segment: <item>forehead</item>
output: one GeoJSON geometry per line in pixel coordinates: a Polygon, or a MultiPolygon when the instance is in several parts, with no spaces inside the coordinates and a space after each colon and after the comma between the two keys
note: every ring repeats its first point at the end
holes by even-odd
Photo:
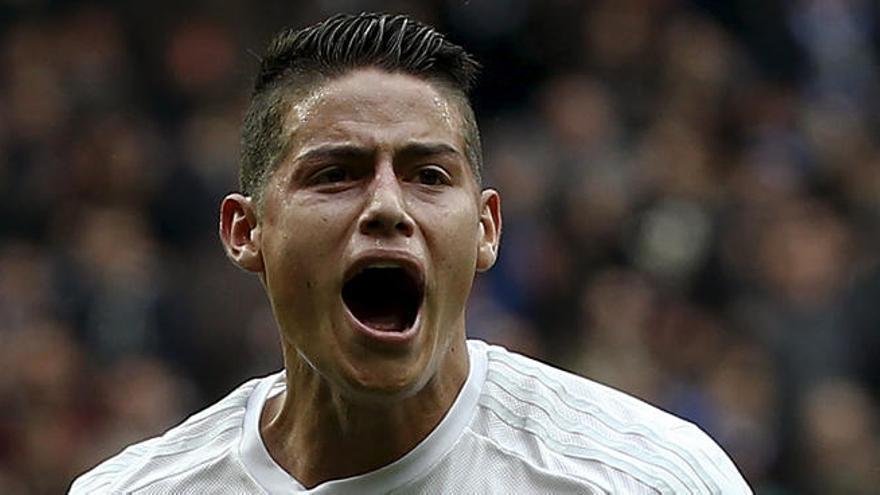
{"type": "Polygon", "coordinates": [[[464,155],[464,142],[458,113],[447,97],[431,83],[407,74],[390,73],[376,69],[358,69],[323,84],[292,105],[285,125],[290,151],[322,144],[344,142],[375,148],[394,148],[413,141],[428,140],[446,142],[464,155]]]}

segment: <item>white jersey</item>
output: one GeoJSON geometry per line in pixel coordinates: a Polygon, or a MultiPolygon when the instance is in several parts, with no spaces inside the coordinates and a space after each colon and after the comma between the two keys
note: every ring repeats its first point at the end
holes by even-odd
{"type": "Polygon", "coordinates": [[[750,489],[726,454],[699,428],[619,391],[494,346],[469,340],[470,370],[465,385],[444,419],[420,444],[399,460],[367,474],[325,482],[308,490],[272,460],[260,435],[259,420],[265,401],[285,388],[283,372],[246,383],[219,402],[158,437],[132,446],[74,481],[70,494],[352,494],[492,494],[560,493],[595,494],[751,494],[750,489]]]}

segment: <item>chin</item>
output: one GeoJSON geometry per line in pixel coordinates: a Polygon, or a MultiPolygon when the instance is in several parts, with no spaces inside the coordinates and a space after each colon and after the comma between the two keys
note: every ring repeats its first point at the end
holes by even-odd
{"type": "Polygon", "coordinates": [[[374,362],[368,363],[361,361],[357,363],[349,376],[345,387],[348,391],[351,398],[359,402],[370,403],[378,403],[401,400],[411,397],[423,389],[430,379],[424,369],[415,363],[408,363],[388,362],[388,357],[369,360],[374,362]]]}

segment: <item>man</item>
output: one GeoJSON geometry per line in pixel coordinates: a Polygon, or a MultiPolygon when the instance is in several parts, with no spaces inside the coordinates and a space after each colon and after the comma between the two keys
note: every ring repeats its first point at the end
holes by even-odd
{"type": "Polygon", "coordinates": [[[624,394],[483,342],[465,340],[465,305],[476,271],[488,270],[495,262],[502,228],[498,192],[481,188],[480,141],[467,94],[478,68],[473,58],[431,28],[402,15],[338,15],[312,27],[277,34],[264,58],[243,129],[241,193],[227,195],[220,208],[220,236],[229,258],[238,266],[260,276],[281,334],[285,371],[246,383],[227,397],[163,435],[131,447],[75,481],[70,493],[598,493],[751,493],[729,458],[699,429],[624,394]]]}

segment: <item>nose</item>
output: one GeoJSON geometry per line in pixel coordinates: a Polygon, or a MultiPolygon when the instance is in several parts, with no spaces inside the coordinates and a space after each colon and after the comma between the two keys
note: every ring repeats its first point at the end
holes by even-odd
{"type": "Polygon", "coordinates": [[[362,234],[373,237],[393,237],[399,235],[406,237],[412,236],[414,232],[414,222],[407,211],[406,205],[398,179],[394,170],[390,163],[384,162],[378,165],[368,195],[367,203],[358,221],[358,229],[362,234]]]}

